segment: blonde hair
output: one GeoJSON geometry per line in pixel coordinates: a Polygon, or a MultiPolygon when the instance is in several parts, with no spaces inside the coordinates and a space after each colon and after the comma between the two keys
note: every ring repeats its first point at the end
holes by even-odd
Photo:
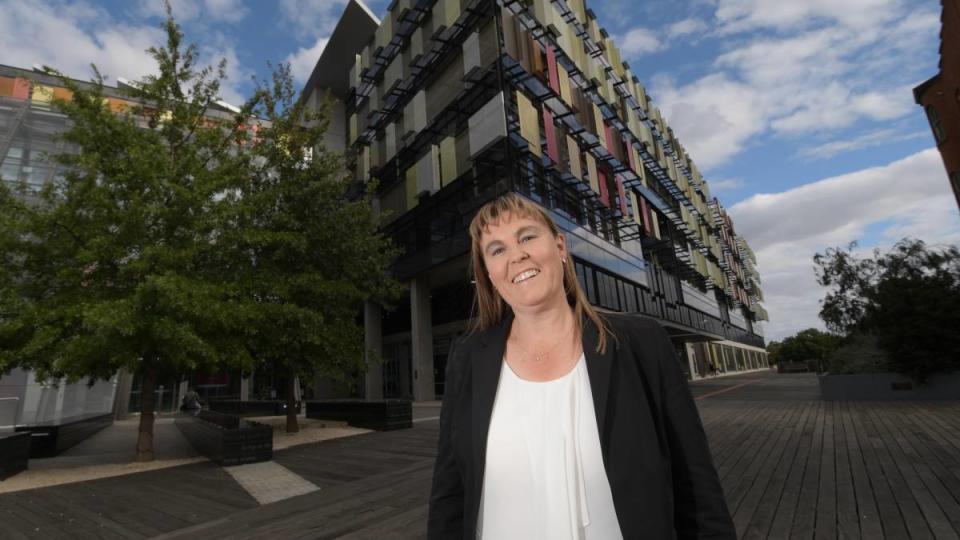
{"type": "MultiPolygon", "coordinates": [[[[510,307],[497,292],[490,279],[484,263],[481,242],[482,236],[489,226],[498,224],[507,213],[512,217],[521,217],[536,220],[546,225],[554,237],[561,236],[561,231],[543,207],[514,193],[508,193],[484,205],[470,223],[469,232],[471,239],[471,267],[475,282],[475,293],[473,311],[473,330],[482,330],[498,325],[510,311],[510,307]]],[[[575,321],[579,328],[584,317],[588,317],[598,330],[598,341],[597,352],[602,354],[606,348],[608,335],[612,335],[608,325],[600,316],[598,312],[589,302],[580,286],[575,273],[573,260],[568,249],[563,270],[563,282],[565,294],[568,303],[574,311],[575,321]]]]}

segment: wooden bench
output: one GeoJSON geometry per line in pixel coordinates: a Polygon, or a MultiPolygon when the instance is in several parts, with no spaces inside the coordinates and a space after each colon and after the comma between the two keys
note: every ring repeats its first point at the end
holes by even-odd
{"type": "Polygon", "coordinates": [[[186,413],[176,417],[175,424],[195,449],[208,458],[223,465],[232,465],[268,461],[272,459],[273,428],[267,425],[247,420],[238,416],[212,411],[200,411],[195,414],[186,413]]]}
{"type": "MultiPolygon", "coordinates": [[[[278,400],[255,400],[251,401],[229,400],[211,400],[209,403],[210,410],[232,415],[245,416],[283,416],[287,414],[287,406],[286,401],[278,400]]],[[[295,406],[297,415],[301,412],[301,406],[298,401],[295,406]]]]}
{"type": "Polygon", "coordinates": [[[30,454],[31,438],[29,433],[23,432],[13,432],[9,433],[0,433],[0,481],[4,480],[20,472],[27,470],[30,454]]]}
{"type": "Polygon", "coordinates": [[[351,426],[380,431],[385,431],[408,428],[412,428],[412,402],[408,400],[381,400],[375,401],[353,400],[319,400],[306,402],[306,417],[311,418],[340,421],[345,421],[351,426]]]}
{"type": "Polygon", "coordinates": [[[103,429],[113,424],[113,413],[97,413],[66,418],[56,421],[43,422],[38,424],[18,426],[14,429],[18,432],[28,432],[30,436],[30,458],[37,458],[53,457],[86,439],[103,429]]]}

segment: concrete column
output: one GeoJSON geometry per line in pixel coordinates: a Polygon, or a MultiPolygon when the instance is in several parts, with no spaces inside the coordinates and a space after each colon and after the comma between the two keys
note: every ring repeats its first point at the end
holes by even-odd
{"type": "Polygon", "coordinates": [[[701,378],[702,376],[698,369],[698,365],[696,357],[696,352],[693,344],[688,342],[689,343],[685,343],[685,350],[688,363],[691,380],[695,380],[701,378]]]}
{"type": "Polygon", "coordinates": [[[412,363],[414,371],[414,401],[427,401],[435,399],[435,394],[433,370],[433,354],[432,323],[429,285],[426,277],[422,276],[413,279],[411,283],[411,323],[412,363]]]}
{"type": "Polygon", "coordinates": [[[380,305],[373,302],[367,301],[364,306],[365,350],[366,369],[365,378],[365,388],[364,397],[368,400],[376,400],[383,399],[383,374],[382,357],[383,353],[382,336],[382,310],[380,305]]]}
{"type": "Polygon", "coordinates": [[[129,403],[132,390],[133,378],[133,374],[124,368],[119,370],[117,377],[117,382],[113,408],[116,421],[126,419],[129,415],[129,403]]]}
{"type": "Polygon", "coordinates": [[[253,382],[253,374],[245,376],[241,376],[240,389],[240,401],[249,401],[253,382]]]}

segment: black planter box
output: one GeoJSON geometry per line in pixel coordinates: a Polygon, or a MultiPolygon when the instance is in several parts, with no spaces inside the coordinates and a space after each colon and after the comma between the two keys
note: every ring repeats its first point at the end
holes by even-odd
{"type": "Polygon", "coordinates": [[[66,418],[59,421],[46,422],[33,425],[18,426],[14,429],[18,432],[29,432],[30,438],[30,458],[41,458],[52,457],[73,446],[109,426],[113,424],[113,413],[105,413],[79,416],[66,418]]]}
{"type": "MultiPolygon", "coordinates": [[[[209,403],[210,410],[233,415],[244,416],[283,416],[287,414],[287,408],[286,401],[276,400],[260,400],[250,401],[228,400],[211,400],[209,403]]],[[[295,408],[298,415],[301,411],[301,405],[297,401],[295,408]]]]}
{"type": "Polygon", "coordinates": [[[351,426],[380,431],[403,429],[412,427],[412,402],[408,400],[385,400],[375,401],[353,400],[322,400],[322,401],[306,401],[306,417],[311,418],[339,421],[345,421],[351,426]]]}
{"type": "Polygon", "coordinates": [[[4,480],[20,472],[27,470],[28,466],[28,460],[30,456],[31,438],[29,433],[23,432],[17,433],[8,433],[0,434],[0,481],[4,480]]]}
{"type": "Polygon", "coordinates": [[[200,411],[196,414],[184,414],[177,417],[175,423],[178,428],[197,451],[210,459],[223,465],[234,465],[272,460],[273,427],[247,420],[237,416],[211,411],[200,411]]]}

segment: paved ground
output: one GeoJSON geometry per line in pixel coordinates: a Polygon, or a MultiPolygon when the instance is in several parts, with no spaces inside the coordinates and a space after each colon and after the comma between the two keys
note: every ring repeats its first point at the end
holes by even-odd
{"type": "MultiPolygon", "coordinates": [[[[820,402],[814,376],[753,373],[692,383],[733,517],[742,538],[960,538],[960,401],[930,402],[820,402]]],[[[418,410],[414,429],[349,437],[277,451],[273,464],[285,481],[305,494],[263,505],[237,480],[270,471],[229,471],[208,463],[0,495],[0,538],[42,537],[47,538],[423,538],[428,492],[438,426],[429,406],[418,410]]],[[[260,500],[273,500],[280,484],[260,500]]]]}

